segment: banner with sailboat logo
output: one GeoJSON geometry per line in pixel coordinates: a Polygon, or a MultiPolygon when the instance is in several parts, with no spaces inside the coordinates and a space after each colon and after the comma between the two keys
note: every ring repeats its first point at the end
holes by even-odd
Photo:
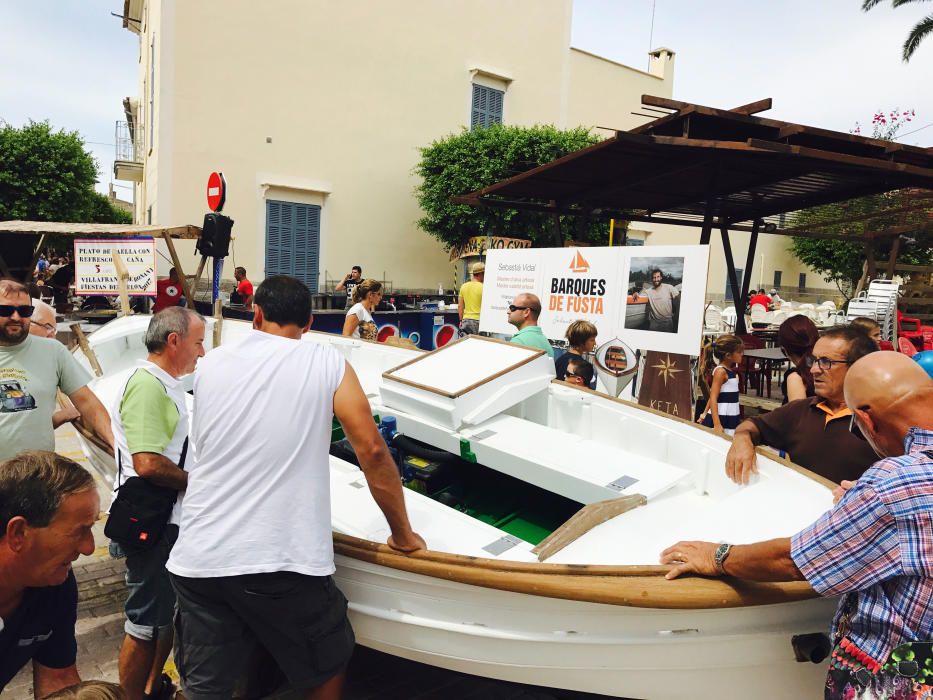
{"type": "Polygon", "coordinates": [[[521,293],[533,293],[541,300],[542,309],[538,322],[547,338],[563,341],[567,325],[582,318],[595,324],[599,332],[598,343],[619,339],[636,348],[696,355],[700,348],[709,250],[707,246],[653,246],[649,247],[604,247],[491,250],[487,252],[480,331],[511,334],[517,330],[508,323],[508,308],[521,293]]]}

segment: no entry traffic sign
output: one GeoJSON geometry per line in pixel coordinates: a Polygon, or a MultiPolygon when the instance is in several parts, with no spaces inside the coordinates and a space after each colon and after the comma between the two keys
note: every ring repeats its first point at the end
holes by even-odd
{"type": "Polygon", "coordinates": [[[207,200],[209,208],[214,212],[218,212],[222,210],[225,200],[225,195],[226,185],[224,175],[220,172],[212,172],[209,177],[207,187],[207,200]]]}

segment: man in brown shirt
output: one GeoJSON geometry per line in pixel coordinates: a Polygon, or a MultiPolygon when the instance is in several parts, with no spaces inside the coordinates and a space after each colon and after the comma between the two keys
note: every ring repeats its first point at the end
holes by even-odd
{"type": "Polygon", "coordinates": [[[746,420],[737,429],[726,462],[726,474],[736,483],[747,484],[752,474],[757,473],[755,445],[766,445],[785,452],[792,461],[832,481],[855,480],[876,460],[876,455],[867,443],[849,432],[851,412],[845,404],[843,388],[848,366],[878,348],[861,329],[846,326],[829,329],[816,343],[810,360],[816,396],[791,402],[767,414],[746,420]]]}

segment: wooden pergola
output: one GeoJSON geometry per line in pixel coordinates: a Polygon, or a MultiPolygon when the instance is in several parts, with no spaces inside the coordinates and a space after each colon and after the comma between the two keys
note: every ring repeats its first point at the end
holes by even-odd
{"type": "MultiPolygon", "coordinates": [[[[153,225],[50,222],[12,220],[0,222],[0,276],[17,278],[27,283],[31,281],[40,253],[45,246],[49,236],[61,236],[73,238],[160,238],[164,241],[177,271],[186,298],[193,299],[188,281],[173,243],[174,239],[194,240],[200,237],[202,228],[192,225],[185,225],[168,227],[153,225]]],[[[200,277],[203,266],[203,257],[196,276],[200,277]]]]}
{"type": "MultiPolygon", "coordinates": [[[[862,242],[870,252],[875,239],[931,229],[933,222],[884,227],[858,235],[783,228],[781,215],[817,206],[897,190],[933,190],[933,150],[760,117],[757,113],[771,108],[770,98],[728,111],[644,94],[641,103],[656,112],[671,110],[651,122],[630,131],[615,131],[615,135],[594,145],[472,193],[452,198],[454,202],[480,207],[509,208],[577,216],[582,223],[598,217],[698,227],[700,243],[709,245],[714,227],[720,230],[732,294],[737,308],[737,332],[744,333],[744,310],[759,233],[862,242]],[[729,231],[750,233],[745,279],[739,286],[729,231]]],[[[911,206],[891,208],[891,214],[905,213],[911,206]]]]}

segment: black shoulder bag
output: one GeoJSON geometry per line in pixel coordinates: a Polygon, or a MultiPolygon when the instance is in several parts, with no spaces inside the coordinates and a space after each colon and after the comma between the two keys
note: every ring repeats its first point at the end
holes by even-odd
{"type": "MultiPolygon", "coordinates": [[[[159,486],[141,477],[135,476],[127,479],[118,486],[104,530],[105,535],[117,543],[128,553],[138,553],[151,548],[160,538],[170,518],[173,507],[177,499],[178,492],[171,488],[159,486]]],[[[188,447],[188,437],[185,438],[178,466],[183,470],[188,447]]],[[[122,474],[122,455],[117,449],[118,473],[118,481],[122,474]]]]}

